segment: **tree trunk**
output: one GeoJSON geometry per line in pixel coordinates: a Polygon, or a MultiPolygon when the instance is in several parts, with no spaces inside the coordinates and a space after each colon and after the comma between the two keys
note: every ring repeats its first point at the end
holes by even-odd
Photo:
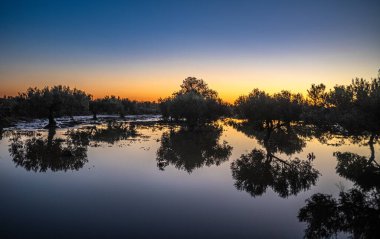
{"type": "Polygon", "coordinates": [[[49,122],[47,126],[48,128],[52,128],[56,127],[56,122],[54,118],[54,112],[51,110],[49,110],[49,122]]]}

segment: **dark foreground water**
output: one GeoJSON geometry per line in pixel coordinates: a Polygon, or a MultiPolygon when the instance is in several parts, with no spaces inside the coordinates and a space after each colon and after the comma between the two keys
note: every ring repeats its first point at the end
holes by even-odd
{"type": "MultiPolygon", "coordinates": [[[[379,168],[375,160],[371,160],[371,156],[379,155],[379,146],[366,143],[368,139],[354,139],[348,136],[335,135],[330,132],[320,132],[314,128],[296,125],[280,126],[270,130],[262,129],[236,121],[221,122],[215,125],[193,130],[184,127],[145,120],[109,121],[105,119],[96,124],[85,120],[78,127],[50,130],[35,129],[37,124],[23,124],[21,129],[3,130],[0,142],[0,238],[223,238],[302,238],[309,224],[298,220],[297,214],[306,204],[305,200],[317,193],[330,194],[338,200],[340,192],[356,188],[362,192],[369,192],[378,186],[357,179],[364,170],[346,163],[355,161],[360,155],[366,169],[371,168],[378,180],[379,168]]],[[[337,230],[339,238],[349,236],[353,232],[349,230],[337,230]]]]}

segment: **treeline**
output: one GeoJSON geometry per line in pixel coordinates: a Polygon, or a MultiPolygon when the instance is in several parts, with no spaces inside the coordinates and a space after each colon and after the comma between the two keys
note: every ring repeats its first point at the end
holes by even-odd
{"type": "Polygon", "coordinates": [[[42,89],[34,88],[29,88],[26,92],[20,93],[17,96],[0,98],[0,125],[5,125],[9,124],[11,120],[18,119],[45,118],[49,119],[48,127],[53,127],[56,125],[55,118],[62,116],[69,116],[73,118],[74,115],[87,115],[92,114],[95,120],[98,114],[116,114],[123,118],[127,114],[160,114],[158,103],[148,101],[144,102],[132,101],[126,98],[122,98],[114,96],[109,96],[99,99],[93,99],[92,95],[77,89],[59,85],[60,86],[46,87],[42,89]]]}
{"type": "Polygon", "coordinates": [[[369,81],[357,78],[352,81],[350,85],[338,85],[328,91],[323,84],[317,85],[313,84],[307,92],[306,98],[300,94],[293,94],[287,91],[283,91],[274,95],[270,95],[261,90],[256,89],[246,96],[239,97],[234,104],[235,112],[239,117],[254,121],[263,121],[269,124],[274,120],[286,122],[297,121],[301,120],[309,123],[320,124],[331,124],[337,123],[349,130],[355,130],[380,131],[380,78],[376,78],[369,81]]]}
{"type": "Polygon", "coordinates": [[[293,121],[300,121],[320,125],[339,125],[352,132],[370,132],[377,136],[380,131],[380,78],[369,80],[356,78],[348,85],[337,85],[328,91],[323,83],[318,85],[313,84],[307,92],[306,96],[285,91],[274,94],[269,94],[256,88],[247,95],[241,96],[232,104],[225,103],[218,97],[218,93],[210,88],[203,80],[188,76],[182,83],[179,90],[175,92],[169,97],[161,99],[157,102],[138,102],[123,98],[112,96],[108,96],[101,99],[95,99],[89,94],[83,91],[63,86],[46,87],[42,89],[30,88],[26,92],[14,97],[0,98],[0,112],[3,122],[5,117],[48,118],[50,127],[55,125],[54,117],[65,115],[71,116],[78,115],[92,114],[94,119],[100,114],[117,114],[122,117],[127,114],[154,114],[161,113],[165,120],[186,122],[190,126],[200,125],[217,120],[223,117],[235,117],[260,122],[269,127],[273,127],[274,122],[289,123],[293,121]]]}
{"type": "Polygon", "coordinates": [[[232,104],[228,104],[222,101],[218,96],[217,92],[211,90],[203,80],[192,77],[189,77],[183,81],[179,91],[174,93],[171,97],[160,100],[160,109],[164,118],[174,120],[182,120],[191,125],[214,121],[224,116],[230,116],[261,123],[267,127],[274,127],[273,123],[289,123],[293,121],[302,121],[306,123],[322,126],[339,126],[352,133],[368,132],[376,137],[380,131],[380,78],[376,78],[369,80],[356,78],[348,85],[337,85],[328,91],[325,85],[321,84],[317,85],[313,84],[307,91],[307,95],[297,94],[287,91],[283,91],[273,94],[269,94],[256,88],[247,95],[241,96],[232,104]]]}

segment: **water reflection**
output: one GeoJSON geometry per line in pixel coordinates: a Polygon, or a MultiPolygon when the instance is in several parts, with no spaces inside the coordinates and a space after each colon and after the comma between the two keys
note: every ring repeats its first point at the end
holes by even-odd
{"type": "Polygon", "coordinates": [[[350,180],[354,182],[356,186],[360,187],[361,189],[366,191],[370,190],[375,187],[380,187],[380,165],[376,162],[374,158],[368,158],[354,153],[348,152],[336,152],[334,155],[336,156],[337,160],[336,172],[341,176],[350,180]]]}
{"type": "Polygon", "coordinates": [[[41,172],[45,172],[49,169],[53,171],[58,171],[77,170],[83,167],[87,161],[87,150],[86,146],[76,143],[69,139],[65,140],[60,138],[53,138],[56,133],[54,129],[50,129],[47,138],[45,138],[33,132],[31,137],[19,133],[15,133],[11,139],[11,143],[9,149],[10,154],[12,157],[15,164],[24,168],[29,171],[41,172]]]}
{"type": "Polygon", "coordinates": [[[329,195],[319,193],[314,195],[306,201],[307,205],[300,209],[298,217],[300,221],[307,223],[307,228],[305,231],[305,238],[325,238],[333,236],[340,232],[351,234],[353,238],[378,238],[380,234],[380,221],[379,217],[380,213],[379,209],[380,205],[380,199],[378,190],[367,192],[355,188],[345,192],[340,192],[338,200],[329,195]]]}
{"type": "Polygon", "coordinates": [[[340,232],[351,234],[353,238],[379,238],[380,234],[380,196],[379,192],[380,186],[380,166],[375,160],[372,140],[370,140],[371,155],[369,158],[350,152],[337,152],[334,154],[337,159],[337,163],[336,170],[339,175],[348,179],[354,182],[354,188],[347,191],[341,190],[337,200],[330,195],[318,193],[314,195],[306,201],[306,205],[300,209],[298,217],[300,221],[308,223],[305,232],[305,238],[311,238],[330,237],[340,232]]]}
{"type": "Polygon", "coordinates": [[[302,150],[306,145],[305,141],[301,136],[301,131],[297,131],[297,127],[288,124],[284,125],[280,124],[263,127],[260,125],[244,122],[236,123],[231,123],[233,127],[251,137],[256,138],[258,142],[266,151],[254,148],[251,153],[242,155],[239,159],[231,163],[232,175],[235,181],[235,187],[239,190],[244,190],[254,197],[264,194],[269,186],[281,197],[287,197],[291,195],[296,195],[303,190],[308,190],[311,186],[315,184],[319,176],[318,170],[314,169],[311,162],[314,158],[314,154],[309,154],[308,160],[302,160],[298,158],[284,160],[274,154],[279,153],[283,153],[289,156],[302,150]]]}
{"type": "MultiPolygon", "coordinates": [[[[27,132],[5,129],[2,135],[2,156],[10,153],[13,159],[0,161],[0,166],[6,180],[2,211],[6,212],[5,216],[13,221],[21,220],[16,216],[24,212],[26,221],[42,211],[41,199],[51,202],[76,198],[81,203],[77,206],[70,204],[54,208],[43,223],[31,224],[30,228],[36,228],[40,225],[49,225],[49,231],[43,226],[40,230],[51,234],[64,223],[70,222],[76,218],[81,222],[86,221],[89,214],[82,212],[94,212],[90,216],[98,219],[95,226],[104,229],[104,235],[121,234],[127,224],[131,226],[127,229],[139,234],[141,225],[148,225],[156,234],[147,234],[149,238],[159,235],[166,236],[164,226],[159,223],[162,212],[166,212],[168,221],[175,226],[174,235],[178,235],[189,226],[184,221],[189,221],[199,227],[199,234],[195,233],[190,237],[198,237],[204,233],[203,226],[211,223],[214,229],[223,224],[222,230],[205,235],[211,237],[264,237],[301,237],[306,226],[305,236],[311,238],[345,236],[375,238],[379,232],[379,200],[380,168],[375,158],[377,138],[369,134],[353,135],[336,126],[324,128],[299,124],[285,124],[277,122],[266,125],[234,121],[231,125],[235,128],[209,125],[204,128],[190,130],[172,123],[152,122],[124,122],[116,121],[90,122],[69,130],[27,132]],[[98,170],[76,172],[76,178],[43,173],[34,178],[27,170],[39,172],[79,170],[90,161],[98,170]],[[23,187],[33,189],[35,200],[21,208],[14,203],[25,197],[23,187]],[[303,199],[310,196],[302,192],[318,182],[318,192],[333,192],[335,196],[316,193],[303,205],[303,199]],[[202,173],[191,174],[188,183],[185,187],[176,183],[183,175],[176,168],[190,173],[203,166],[202,173]],[[312,153],[304,159],[295,158],[296,154],[306,151],[306,147],[313,148],[318,156],[325,155],[316,162],[312,153]],[[368,147],[368,157],[361,156],[362,147],[350,146],[349,151],[325,145],[339,146],[346,143],[368,147]],[[232,145],[237,156],[230,166],[208,168],[204,166],[219,165],[228,160],[232,152],[232,145]],[[347,184],[347,180],[353,181],[354,187],[339,193],[336,183],[347,184]],[[170,164],[175,172],[166,172],[165,177],[154,172],[158,168],[164,170],[170,164]],[[149,197],[164,203],[159,207],[149,206],[149,197]],[[282,226],[272,234],[266,226],[271,223],[282,226]],[[195,206],[185,207],[201,195],[205,197],[195,206]],[[318,166],[326,180],[319,180],[320,175],[314,167],[315,162],[318,166]],[[273,190],[264,198],[252,198],[248,200],[245,196],[257,197],[273,190]],[[90,147],[107,146],[90,153],[90,147]],[[274,218],[269,216],[277,213],[281,206],[281,216],[274,218]],[[14,164],[27,169],[13,171],[14,164]],[[129,145],[133,142],[140,144],[126,148],[115,147],[129,145]],[[223,129],[230,143],[223,142],[223,129]],[[96,203],[87,203],[95,196],[99,199],[96,203]],[[144,208],[144,218],[137,208],[144,208]],[[218,180],[208,181],[211,174],[218,180]],[[104,217],[104,211],[111,212],[109,217],[104,217]],[[179,192],[176,198],[172,196],[173,191],[179,192]],[[222,195],[225,200],[214,201],[222,195]],[[46,187],[41,187],[41,177],[46,187]],[[243,197],[236,189],[244,191],[243,197]],[[184,204],[172,204],[175,200],[184,204]],[[295,215],[300,208],[298,220],[295,215]],[[186,220],[177,220],[183,215],[186,220]],[[130,160],[122,161],[127,155],[130,160]],[[209,215],[217,215],[210,220],[209,215]],[[299,205],[295,208],[287,205],[299,205]],[[235,129],[245,134],[236,133],[235,129]],[[149,136],[149,141],[142,140],[149,136]],[[58,189],[66,186],[64,191],[58,189]],[[115,160],[104,160],[111,157],[115,160]],[[155,149],[142,151],[147,148],[155,149]]],[[[28,228],[17,230],[24,222],[16,224],[5,220],[7,231],[28,232],[28,228]]],[[[82,234],[90,232],[94,225],[84,224],[89,229],[82,234]]]]}
{"type": "Polygon", "coordinates": [[[231,164],[232,175],[235,180],[235,185],[238,190],[243,190],[249,192],[253,196],[259,196],[266,192],[268,187],[272,188],[281,197],[287,197],[291,195],[297,195],[300,191],[309,189],[311,185],[315,185],[319,175],[318,171],[312,167],[310,161],[302,160],[297,158],[292,160],[283,160],[271,154],[266,153],[261,150],[254,149],[251,153],[242,155],[240,158],[231,164]]]}
{"type": "Polygon", "coordinates": [[[199,129],[189,129],[186,127],[181,127],[178,129],[170,129],[170,131],[162,133],[161,144],[156,154],[157,165],[160,170],[164,170],[169,165],[174,165],[177,169],[184,170],[190,173],[195,169],[205,166],[218,165],[227,160],[231,154],[232,147],[227,144],[227,142],[220,143],[219,141],[223,130],[221,126],[208,125],[199,129]]]}
{"type": "Polygon", "coordinates": [[[230,121],[230,125],[231,125],[238,131],[243,133],[247,136],[251,138],[255,138],[261,146],[262,145],[270,154],[279,153],[283,153],[287,155],[290,155],[301,152],[306,145],[305,139],[307,135],[307,131],[302,126],[298,125],[282,124],[284,123],[279,122],[276,124],[271,124],[270,126],[266,126],[255,122],[251,123],[246,121],[238,123],[239,122],[230,121]]]}
{"type": "Polygon", "coordinates": [[[55,137],[56,133],[56,129],[49,129],[47,136],[44,136],[40,133],[32,131],[21,132],[15,131],[11,131],[11,135],[9,151],[14,163],[18,166],[24,167],[27,171],[44,172],[48,170],[57,171],[78,170],[84,166],[88,161],[87,156],[87,150],[89,146],[98,146],[99,143],[113,144],[119,141],[137,137],[138,136],[135,125],[121,122],[111,121],[104,125],[92,126],[75,129],[68,129],[64,138],[59,137],[55,137]]]}
{"type": "Polygon", "coordinates": [[[130,139],[139,136],[136,129],[136,125],[132,123],[119,122],[115,121],[110,121],[105,125],[84,127],[72,130],[68,130],[67,135],[73,142],[84,145],[90,145],[90,143],[95,143],[94,146],[100,143],[104,143],[112,145],[122,140],[130,139]]]}

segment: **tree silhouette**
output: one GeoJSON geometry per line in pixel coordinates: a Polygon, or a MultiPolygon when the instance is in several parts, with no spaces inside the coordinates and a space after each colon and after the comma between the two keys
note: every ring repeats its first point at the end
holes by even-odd
{"type": "Polygon", "coordinates": [[[380,78],[369,81],[363,79],[355,78],[349,86],[335,86],[333,90],[329,94],[327,100],[331,107],[332,121],[338,123],[347,130],[355,134],[367,132],[375,136],[378,136],[380,132],[380,126],[378,122],[380,121],[380,78]]]}
{"type": "Polygon", "coordinates": [[[312,84],[311,88],[307,90],[308,97],[311,102],[311,105],[314,107],[323,107],[326,105],[326,101],[327,97],[326,87],[324,84],[320,84],[318,85],[312,84]]]}
{"type": "Polygon", "coordinates": [[[182,126],[179,130],[172,129],[168,132],[164,132],[161,138],[161,145],[157,152],[157,165],[160,170],[164,170],[169,165],[174,165],[177,169],[184,170],[190,173],[196,168],[200,168],[204,166],[218,165],[227,160],[231,154],[232,147],[227,144],[227,142],[219,143],[219,139],[222,133],[222,129],[223,128],[211,125],[207,125],[200,129],[194,130],[190,130],[182,126]]]}
{"type": "Polygon", "coordinates": [[[218,97],[218,96],[217,92],[209,88],[206,82],[205,83],[203,79],[198,79],[195,77],[187,77],[180,86],[181,89],[177,92],[176,91],[175,95],[180,95],[190,93],[192,92],[197,94],[203,97],[203,98],[214,99],[218,97]]]}
{"type": "Polygon", "coordinates": [[[14,106],[13,111],[18,113],[19,115],[33,117],[48,117],[49,121],[47,127],[56,127],[55,116],[68,115],[72,117],[74,114],[81,113],[87,113],[89,108],[89,103],[91,96],[86,94],[85,92],[77,89],[70,89],[70,87],[58,85],[59,86],[47,87],[42,89],[34,88],[29,88],[26,93],[21,93],[14,99],[16,103],[14,106]]]}
{"type": "Polygon", "coordinates": [[[236,100],[234,104],[236,113],[240,118],[247,119],[250,121],[264,121],[267,125],[271,124],[275,120],[279,121],[288,122],[295,121],[300,119],[303,107],[304,100],[301,94],[293,94],[288,91],[282,91],[279,93],[273,95],[270,95],[265,92],[258,89],[254,89],[248,96],[241,96],[236,100]]]}
{"type": "Polygon", "coordinates": [[[179,91],[172,94],[172,96],[164,99],[160,99],[160,109],[163,116],[165,119],[184,120],[189,126],[199,125],[217,120],[220,117],[228,112],[227,107],[218,96],[217,92],[208,88],[208,86],[202,79],[198,79],[194,77],[188,77],[183,82],[179,91]]]}

